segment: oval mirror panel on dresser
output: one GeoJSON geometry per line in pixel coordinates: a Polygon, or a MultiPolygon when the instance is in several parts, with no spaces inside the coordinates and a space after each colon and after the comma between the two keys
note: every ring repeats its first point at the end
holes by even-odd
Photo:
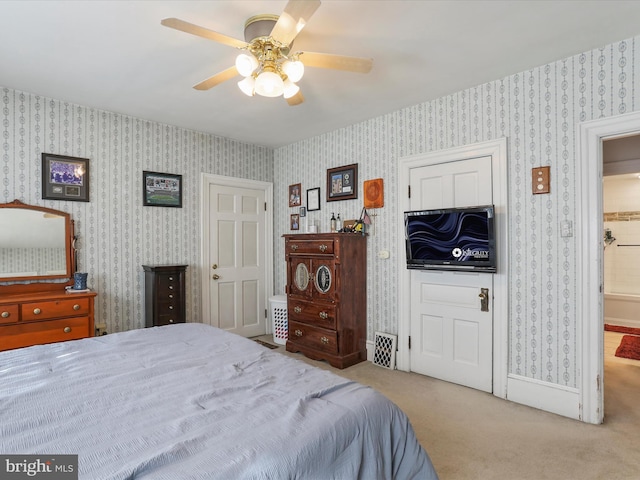
{"type": "Polygon", "coordinates": [[[16,199],[12,203],[0,204],[0,351],[40,344],[84,338],[94,336],[94,298],[97,294],[91,291],[75,292],[71,289],[75,267],[74,225],[69,213],[45,207],[25,204],[16,199]]]}

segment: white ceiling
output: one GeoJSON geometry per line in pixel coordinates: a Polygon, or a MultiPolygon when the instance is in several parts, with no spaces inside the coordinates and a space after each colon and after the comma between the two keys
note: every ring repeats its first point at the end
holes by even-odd
{"type": "Polygon", "coordinates": [[[309,67],[299,84],[307,101],[291,108],[283,98],[246,97],[237,87],[234,79],[205,92],[193,90],[191,86],[232,65],[238,52],[231,47],[161,26],[161,18],[176,17],[242,40],[245,19],[259,13],[281,13],[287,0],[135,1],[60,1],[0,0],[0,86],[270,147],[282,146],[535,67],[639,34],[640,1],[533,0],[501,1],[325,0],[296,40],[294,49],[374,58],[374,67],[368,75],[309,67]]]}

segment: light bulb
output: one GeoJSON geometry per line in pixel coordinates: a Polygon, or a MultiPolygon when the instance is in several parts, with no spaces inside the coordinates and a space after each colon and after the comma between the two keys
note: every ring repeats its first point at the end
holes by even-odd
{"type": "Polygon", "coordinates": [[[265,71],[258,76],[255,83],[255,92],[262,96],[269,97],[276,97],[282,95],[283,91],[283,81],[280,75],[269,71],[265,71]]]}
{"type": "Polygon", "coordinates": [[[292,97],[297,94],[300,89],[299,87],[288,78],[284,81],[283,90],[283,95],[285,99],[287,99],[292,97]]]}
{"type": "Polygon", "coordinates": [[[302,77],[304,73],[304,64],[300,61],[290,61],[286,60],[282,65],[282,69],[285,74],[290,78],[293,83],[298,82],[302,77]]]}
{"type": "Polygon", "coordinates": [[[235,63],[236,68],[239,74],[247,78],[258,66],[258,62],[256,58],[252,55],[244,54],[244,53],[237,56],[235,63]]]}
{"type": "Polygon", "coordinates": [[[254,96],[255,92],[254,88],[255,86],[255,80],[253,76],[247,76],[247,77],[237,83],[240,89],[240,90],[248,96],[254,96]]]}

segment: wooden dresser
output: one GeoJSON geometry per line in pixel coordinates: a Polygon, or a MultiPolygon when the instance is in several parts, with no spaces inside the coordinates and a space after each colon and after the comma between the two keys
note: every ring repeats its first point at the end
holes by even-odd
{"type": "Polygon", "coordinates": [[[301,352],[309,358],[326,361],[336,368],[345,368],[366,359],[366,259],[367,237],[362,235],[343,233],[285,235],[285,257],[287,264],[287,285],[288,335],[286,350],[292,352],[301,352]]]}
{"type": "Polygon", "coordinates": [[[187,265],[143,265],[145,277],[145,326],[149,327],[167,325],[177,323],[186,323],[186,308],[185,281],[187,265]]]}
{"type": "Polygon", "coordinates": [[[94,302],[95,292],[68,293],[62,291],[24,293],[0,295],[0,350],[6,350],[29,346],[90,337],[94,336],[94,302]]]}

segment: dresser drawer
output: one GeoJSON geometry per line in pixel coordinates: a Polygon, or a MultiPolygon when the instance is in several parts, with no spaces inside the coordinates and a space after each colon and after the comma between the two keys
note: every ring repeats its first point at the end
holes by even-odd
{"type": "Polygon", "coordinates": [[[329,255],[334,253],[334,243],[332,239],[312,240],[292,240],[287,241],[285,253],[292,254],[325,254],[329,255]]]}
{"type": "Polygon", "coordinates": [[[289,298],[288,305],[288,316],[289,320],[298,321],[321,327],[332,329],[336,329],[336,310],[335,306],[331,305],[301,301],[289,298]]]}
{"type": "Polygon", "coordinates": [[[334,354],[338,354],[337,332],[320,328],[314,327],[301,323],[289,321],[288,332],[288,340],[301,345],[307,346],[320,351],[334,354]]]}
{"type": "Polygon", "coordinates": [[[0,305],[0,324],[14,323],[19,321],[19,304],[9,304],[7,305],[0,305]]]}
{"type": "Polygon", "coordinates": [[[21,304],[21,319],[23,322],[37,320],[42,320],[52,318],[85,315],[89,314],[89,298],[70,298],[58,300],[27,303],[21,304]]]}
{"type": "Polygon", "coordinates": [[[53,318],[82,315],[87,315],[89,312],[89,298],[69,298],[69,299],[27,303],[21,304],[21,319],[23,322],[37,320],[41,320],[53,318]]]}
{"type": "Polygon", "coordinates": [[[8,325],[0,325],[0,350],[12,349],[29,345],[51,343],[62,341],[79,339],[91,336],[90,327],[90,320],[87,316],[64,319],[8,325]]]}

